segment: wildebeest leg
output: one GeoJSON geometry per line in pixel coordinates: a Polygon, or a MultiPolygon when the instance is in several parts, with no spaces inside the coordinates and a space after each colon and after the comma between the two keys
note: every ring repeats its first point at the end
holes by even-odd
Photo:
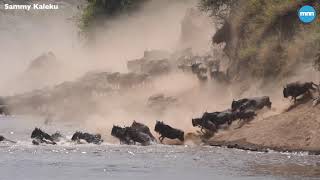
{"type": "Polygon", "coordinates": [[[160,136],[159,139],[160,142],[162,143],[164,139],[164,137],[162,136],[160,136]]]}
{"type": "Polygon", "coordinates": [[[296,102],[296,97],[292,97],[292,100],[294,101],[294,105],[296,102]]]}
{"type": "Polygon", "coordinates": [[[206,133],[202,127],[201,126],[201,130],[200,130],[204,135],[206,133]]]}

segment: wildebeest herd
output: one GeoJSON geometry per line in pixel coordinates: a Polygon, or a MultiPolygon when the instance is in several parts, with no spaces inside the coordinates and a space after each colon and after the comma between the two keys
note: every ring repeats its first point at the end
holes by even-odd
{"type": "MultiPolygon", "coordinates": [[[[270,109],[273,104],[268,96],[261,96],[263,97],[245,98],[232,101],[230,109],[222,111],[210,112],[206,112],[199,118],[192,119],[192,126],[200,128],[202,133],[209,133],[213,134],[216,132],[223,126],[230,126],[234,121],[239,120],[239,122],[247,122],[253,119],[257,115],[257,111],[266,107],[270,109]]],[[[112,136],[119,139],[121,144],[132,145],[138,143],[142,145],[149,145],[158,142],[152,134],[148,126],[138,122],[134,121],[129,127],[122,127],[114,125],[111,132],[112,136]]],[[[312,91],[319,90],[319,86],[311,82],[299,83],[301,82],[295,82],[286,85],[283,90],[283,96],[286,98],[291,97],[295,104],[298,96],[305,95],[310,95],[312,91]]],[[[185,139],[185,135],[184,131],[172,127],[161,121],[157,121],[153,130],[159,134],[159,140],[162,144],[164,138],[180,140],[182,143],[185,139]]],[[[38,128],[35,128],[31,135],[33,145],[46,144],[54,145],[63,139],[67,138],[58,132],[50,135],[38,128]]],[[[77,143],[87,142],[85,143],[101,144],[103,140],[100,134],[93,134],[76,131],[70,140],[77,143]]],[[[6,105],[2,102],[0,106],[0,113],[6,115],[10,113],[5,111],[1,107],[6,107],[6,105]]],[[[7,141],[15,144],[15,142],[0,135],[0,141],[7,141]]]]}

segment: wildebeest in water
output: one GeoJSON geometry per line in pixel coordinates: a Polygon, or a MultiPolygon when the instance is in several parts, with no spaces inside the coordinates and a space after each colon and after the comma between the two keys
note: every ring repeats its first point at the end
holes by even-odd
{"type": "Polygon", "coordinates": [[[181,130],[173,128],[170,126],[163,123],[164,122],[157,121],[155,127],[155,131],[160,134],[160,135],[159,139],[161,143],[165,139],[163,138],[175,139],[179,139],[180,141],[184,141],[184,132],[181,130]]]}
{"type": "Polygon", "coordinates": [[[46,133],[40,129],[39,128],[35,128],[32,133],[31,136],[32,140],[33,139],[32,143],[35,145],[39,145],[41,143],[50,144],[55,145],[56,143],[52,137],[52,136],[46,133]]]}
{"type": "Polygon", "coordinates": [[[298,82],[294,82],[286,85],[283,90],[283,95],[285,98],[292,97],[295,103],[296,101],[298,96],[306,94],[310,94],[311,93],[310,90],[316,90],[318,87],[319,86],[312,82],[303,82],[305,83],[298,82]]]}
{"type": "Polygon", "coordinates": [[[80,142],[80,140],[84,140],[88,143],[99,144],[101,144],[103,141],[100,134],[94,134],[84,133],[77,131],[79,132],[74,133],[71,139],[73,141],[80,142]]]}
{"type": "Polygon", "coordinates": [[[16,143],[16,142],[8,139],[3,136],[0,135],[0,142],[5,141],[11,142],[12,143],[16,143]]]}
{"type": "Polygon", "coordinates": [[[130,145],[134,144],[139,143],[142,145],[150,145],[153,140],[151,136],[150,136],[142,130],[140,125],[139,124],[139,128],[129,127],[124,127],[124,128],[117,126],[113,126],[112,130],[111,135],[119,139],[121,144],[125,144],[130,145]]]}
{"type": "Polygon", "coordinates": [[[10,114],[8,107],[9,106],[4,105],[0,105],[0,115],[2,115],[9,116],[10,114]]]}
{"type": "Polygon", "coordinates": [[[154,136],[152,134],[148,126],[145,125],[141,123],[134,121],[133,122],[131,126],[131,128],[135,129],[135,130],[146,134],[153,140],[151,141],[155,141],[156,140],[154,136]]]}

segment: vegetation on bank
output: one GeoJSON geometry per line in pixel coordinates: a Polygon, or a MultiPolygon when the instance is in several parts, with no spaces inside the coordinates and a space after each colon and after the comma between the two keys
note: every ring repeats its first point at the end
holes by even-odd
{"type": "Polygon", "coordinates": [[[225,52],[232,61],[229,71],[231,76],[235,79],[245,77],[248,75],[264,79],[268,79],[277,77],[282,78],[294,73],[295,68],[302,64],[311,63],[316,59],[316,55],[320,49],[320,18],[310,24],[304,24],[299,21],[297,14],[299,8],[303,5],[309,4],[315,7],[319,13],[320,8],[320,4],[313,0],[241,0],[237,1],[233,0],[201,0],[200,5],[201,9],[209,12],[214,16],[223,20],[223,26],[220,32],[218,31],[213,38],[213,43],[226,42],[225,52]]]}
{"type": "Polygon", "coordinates": [[[82,14],[80,22],[80,28],[82,32],[87,33],[94,27],[102,20],[113,18],[118,15],[123,14],[129,13],[136,10],[140,7],[142,3],[143,3],[149,0],[86,0],[88,1],[86,6],[83,11],[82,14]]]}

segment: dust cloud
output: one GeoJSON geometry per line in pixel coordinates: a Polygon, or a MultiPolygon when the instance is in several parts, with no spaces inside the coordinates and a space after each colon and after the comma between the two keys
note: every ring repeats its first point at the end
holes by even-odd
{"type": "MultiPolygon", "coordinates": [[[[222,58],[222,65],[227,59],[220,54],[222,47],[211,47],[211,36],[215,31],[215,27],[208,17],[196,10],[196,0],[176,1],[162,1],[154,0],[143,6],[140,11],[132,14],[115,18],[106,22],[102,22],[100,26],[96,28],[95,37],[95,42],[89,46],[79,37],[77,23],[75,16],[80,14],[76,9],[70,13],[66,13],[71,7],[47,14],[40,14],[36,12],[12,14],[2,11],[1,22],[5,28],[0,29],[1,47],[2,53],[1,62],[0,92],[2,96],[12,95],[27,92],[31,92],[36,89],[50,88],[67,81],[74,82],[88,72],[97,72],[102,71],[128,73],[126,61],[142,58],[146,50],[160,49],[173,53],[182,49],[191,47],[195,55],[206,55],[209,51],[215,58],[222,58]],[[59,65],[51,74],[39,74],[29,77],[26,73],[33,59],[47,52],[53,52],[59,65]],[[186,20],[188,14],[195,18],[186,20]]],[[[200,116],[206,111],[217,111],[229,108],[231,101],[245,95],[256,96],[263,93],[253,89],[249,91],[253,94],[241,94],[233,93],[238,90],[227,85],[219,85],[213,81],[203,84],[195,76],[175,70],[167,74],[155,77],[150,84],[105,96],[91,98],[88,104],[84,102],[87,97],[77,97],[74,102],[51,102],[49,103],[59,107],[54,110],[53,123],[69,121],[77,124],[90,131],[109,132],[114,124],[128,126],[135,120],[146,124],[150,127],[154,126],[156,120],[162,120],[171,125],[189,132],[196,131],[191,125],[191,119],[200,116]],[[148,107],[148,98],[157,94],[162,94],[166,97],[171,97],[176,99],[175,103],[152,109],[148,107]]],[[[72,89],[71,94],[76,94],[79,89],[72,89]]],[[[41,114],[45,119],[48,114],[41,114]]]]}

